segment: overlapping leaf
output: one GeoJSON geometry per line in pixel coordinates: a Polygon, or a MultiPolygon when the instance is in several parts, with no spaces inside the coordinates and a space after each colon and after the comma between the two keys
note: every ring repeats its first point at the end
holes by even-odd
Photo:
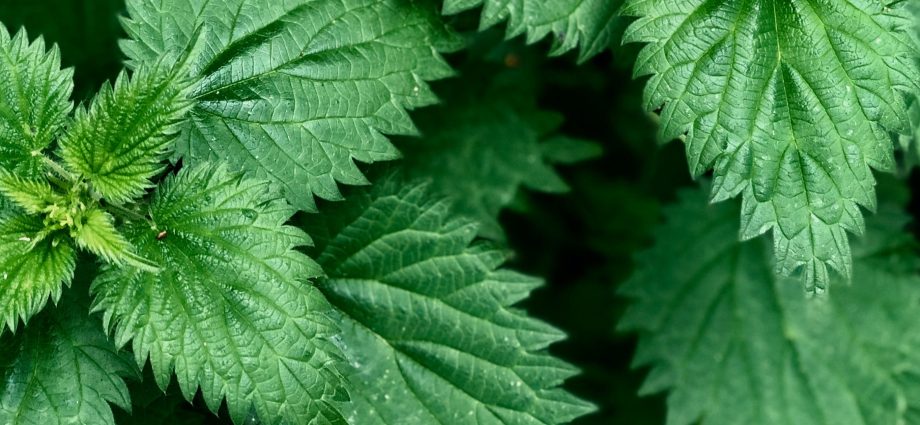
{"type": "Polygon", "coordinates": [[[90,251],[108,262],[118,265],[127,265],[154,273],[159,271],[159,266],[136,254],[133,245],[115,228],[115,218],[110,214],[98,208],[93,207],[81,212],[69,232],[78,247],[90,251]]]}
{"type": "Polygon", "coordinates": [[[578,47],[580,60],[584,61],[608,48],[614,43],[620,21],[617,11],[622,5],[622,0],[445,0],[443,10],[445,14],[454,14],[477,7],[482,6],[481,28],[487,28],[507,20],[508,24],[507,32],[509,38],[526,33],[528,42],[535,42],[550,34],[554,36],[552,54],[558,55],[578,47]]]}
{"type": "Polygon", "coordinates": [[[738,208],[730,203],[708,206],[703,192],[691,192],[667,212],[667,223],[659,231],[656,246],[640,257],[637,274],[622,291],[636,300],[619,326],[641,332],[635,363],[653,366],[642,390],[646,393],[668,390],[668,425],[703,423],[714,425],[745,424],[849,424],[918,423],[920,379],[920,326],[916,320],[916,306],[920,300],[920,280],[916,275],[918,260],[915,243],[904,229],[906,222],[901,205],[883,204],[869,223],[867,235],[854,243],[854,285],[835,285],[830,300],[806,301],[799,287],[773,275],[769,247],[761,241],[736,242],[738,208]]]}
{"type": "Polygon", "coordinates": [[[19,207],[28,214],[35,215],[45,213],[54,205],[62,203],[62,197],[55,191],[47,180],[40,178],[25,178],[0,170],[0,197],[19,207]]]}
{"type": "Polygon", "coordinates": [[[341,338],[350,366],[346,373],[351,389],[352,402],[346,407],[351,423],[404,425],[441,423],[460,424],[563,424],[590,411],[591,407],[556,387],[576,370],[545,352],[548,345],[565,337],[561,332],[511,307],[539,285],[541,281],[499,268],[506,254],[483,245],[470,245],[476,234],[475,224],[451,215],[445,202],[431,199],[425,187],[390,179],[376,184],[370,192],[350,195],[346,203],[334,204],[321,215],[305,217],[306,227],[317,241],[316,254],[328,275],[319,286],[338,311],[343,333],[341,338]]]}
{"type": "Polygon", "coordinates": [[[809,290],[822,291],[830,278],[827,266],[848,277],[852,263],[847,232],[862,233],[864,223],[859,207],[875,208],[874,180],[871,169],[890,170],[894,167],[890,132],[906,132],[909,126],[904,93],[917,92],[920,75],[915,60],[918,54],[914,23],[906,2],[887,0],[770,1],[760,0],[723,1],[717,0],[632,0],[623,13],[639,17],[625,33],[625,40],[649,43],[637,58],[636,75],[652,75],[646,90],[646,108],[661,109],[661,140],[685,136],[688,161],[695,176],[714,168],[713,199],[720,200],[743,195],[741,236],[748,239],[772,230],[779,270],[786,275],[802,267],[809,290]]]}
{"type": "Polygon", "coordinates": [[[176,148],[189,164],[218,157],[238,169],[251,171],[282,186],[288,199],[299,209],[314,210],[314,195],[327,199],[341,198],[336,182],[359,185],[367,182],[353,161],[372,162],[398,158],[398,153],[383,134],[412,134],[416,131],[406,111],[436,101],[425,81],[449,76],[450,70],[436,51],[455,48],[455,42],[441,25],[433,5],[425,1],[381,0],[294,0],[270,2],[251,0],[171,0],[155,3],[138,0],[129,0],[127,30],[132,39],[122,45],[133,64],[148,63],[187,47],[200,27],[205,47],[191,71],[202,80],[192,95],[196,102],[176,148]]]}
{"type": "Polygon", "coordinates": [[[180,64],[173,65],[168,60],[141,67],[129,78],[126,72],[120,75],[114,86],[105,84],[90,107],[78,109],[72,127],[61,141],[61,157],[68,167],[90,181],[95,191],[109,202],[120,204],[142,197],[152,185],[149,179],[163,170],[163,162],[179,129],[180,122],[192,104],[186,95],[189,84],[180,64]]]}
{"type": "Polygon", "coordinates": [[[0,24],[0,168],[27,178],[38,174],[43,166],[38,154],[49,146],[65,124],[72,105],[69,99],[73,88],[72,70],[60,70],[60,55],[57,49],[46,50],[41,37],[30,44],[26,31],[21,31],[12,37],[0,24]]]}
{"type": "Polygon", "coordinates": [[[67,296],[60,305],[46,310],[31,323],[28,328],[16,334],[6,334],[0,340],[0,423],[8,425],[44,425],[87,424],[111,425],[115,423],[109,402],[127,410],[131,405],[128,390],[121,377],[135,374],[130,358],[118,353],[107,337],[99,320],[88,315],[87,303],[75,296],[67,296]]]}
{"type": "Polygon", "coordinates": [[[75,247],[65,233],[58,232],[47,236],[40,240],[34,240],[44,229],[44,222],[39,218],[24,215],[15,208],[11,208],[8,213],[0,214],[0,309],[3,325],[0,329],[1,336],[7,328],[14,332],[20,321],[25,322],[44,308],[49,298],[55,302],[61,297],[63,285],[70,284],[74,272],[76,257],[75,247]]]}
{"type": "Polygon", "coordinates": [[[341,417],[331,404],[344,396],[340,378],[333,365],[339,350],[329,341],[335,326],[327,318],[329,307],[322,295],[306,280],[321,273],[317,264],[295,249],[310,241],[301,230],[284,225],[294,211],[265,180],[241,177],[221,168],[199,166],[185,169],[159,186],[150,205],[151,223],[131,223],[124,234],[142,256],[165,266],[157,275],[131,267],[106,266],[92,286],[96,298],[95,309],[104,310],[107,326],[114,327],[118,346],[131,342],[139,366],[150,360],[158,384],[165,389],[174,370],[185,398],[192,399],[199,387],[209,407],[216,412],[225,398],[232,418],[239,424],[253,411],[264,424],[341,423],[341,417]]]}

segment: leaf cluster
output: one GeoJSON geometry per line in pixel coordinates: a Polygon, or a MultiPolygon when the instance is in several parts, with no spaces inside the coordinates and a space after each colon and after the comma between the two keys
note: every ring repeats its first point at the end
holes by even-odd
{"type": "MultiPolygon", "coordinates": [[[[73,71],[61,67],[60,53],[22,31],[12,35],[0,27],[0,259],[0,312],[5,323],[0,333],[0,423],[114,423],[115,417],[133,421],[157,406],[180,413],[183,398],[237,423],[295,424],[394,423],[563,423],[590,412],[594,407],[558,387],[578,370],[546,351],[565,334],[513,307],[543,282],[503,268],[508,255],[502,247],[478,240],[479,234],[501,239],[497,216],[522,184],[558,192],[567,188],[549,164],[579,161],[597,151],[588,141],[542,141],[559,127],[557,117],[537,109],[533,99],[495,103],[510,122],[467,120],[486,139],[525,131],[519,145],[530,149],[546,184],[482,175],[498,194],[455,208],[443,196],[458,195],[450,186],[423,184],[424,171],[375,172],[370,180],[357,164],[396,159],[401,155],[386,136],[420,134],[408,111],[437,102],[428,82],[454,73],[442,56],[467,44],[445,24],[432,3],[399,1],[289,2],[173,0],[162,4],[128,0],[122,47],[128,67],[87,102],[73,106],[73,71]],[[560,145],[569,142],[586,153],[570,155],[560,145]],[[371,188],[341,190],[339,184],[365,185],[374,180],[371,188]],[[319,210],[315,198],[337,202],[319,210]],[[113,415],[110,404],[135,413],[113,415]],[[291,221],[297,211],[313,213],[291,221]],[[477,219],[490,228],[480,233],[477,219]],[[539,121],[553,116],[550,127],[539,121]]],[[[482,151],[482,141],[461,133],[454,143],[431,134],[435,150],[406,149],[418,158],[451,158],[455,149],[482,151]]],[[[476,108],[466,100],[448,105],[447,115],[460,117],[476,108]]],[[[199,423],[205,416],[177,413],[176,419],[199,423]]],[[[434,118],[418,117],[425,130],[439,127],[434,118]]],[[[144,421],[170,420],[168,415],[151,414],[144,421]]]]}
{"type": "Polygon", "coordinates": [[[617,294],[628,300],[617,329],[639,334],[634,364],[650,369],[641,393],[667,392],[668,424],[865,424],[918,422],[920,328],[914,325],[918,261],[903,184],[879,173],[905,174],[919,162],[920,6],[900,0],[442,0],[126,0],[122,15],[124,68],[94,92],[82,74],[61,64],[93,62],[0,26],[0,424],[205,423],[209,421],[275,424],[560,424],[579,420],[598,408],[571,392],[579,370],[565,353],[566,332],[537,317],[564,324],[599,304],[605,315],[582,319],[605,337],[621,305],[608,286],[636,269],[617,294]],[[657,124],[658,142],[678,140],[696,187],[682,190],[656,173],[684,171],[642,147],[640,118],[657,124]],[[641,81],[583,117],[549,98],[575,96],[586,87],[602,98],[625,63],[641,81]],[[536,292],[544,280],[510,269],[509,264],[571,284],[575,308],[536,292]],[[618,138],[638,141],[602,147],[583,126],[591,120],[607,122],[618,138]],[[558,271],[550,263],[584,252],[593,256],[558,271]],[[611,162],[638,182],[612,180],[611,162]],[[609,160],[643,155],[641,165],[609,160]],[[559,225],[559,210],[578,226],[559,225]],[[620,43],[636,43],[633,59],[620,43]]]}

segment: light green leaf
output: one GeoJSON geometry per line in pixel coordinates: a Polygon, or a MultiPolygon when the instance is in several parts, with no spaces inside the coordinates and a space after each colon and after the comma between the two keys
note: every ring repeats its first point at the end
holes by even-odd
{"type": "Polygon", "coordinates": [[[0,214],[0,311],[4,326],[0,326],[0,336],[6,328],[15,331],[19,322],[27,323],[36,314],[43,309],[49,298],[56,302],[60,299],[63,284],[69,285],[72,280],[75,266],[76,252],[66,233],[56,232],[49,235],[44,234],[45,225],[40,218],[24,215],[15,210],[0,214]]]}
{"type": "Polygon", "coordinates": [[[848,277],[852,264],[847,232],[862,233],[864,225],[860,207],[873,209],[876,205],[872,168],[889,172],[894,166],[890,132],[908,132],[908,117],[904,93],[919,91],[920,75],[916,62],[918,54],[914,23],[905,1],[887,0],[768,1],[764,0],[719,1],[715,0],[632,0],[623,13],[639,17],[624,34],[626,41],[649,43],[637,58],[636,75],[651,75],[644,97],[648,110],[661,109],[661,140],[685,137],[687,157],[694,176],[714,168],[713,200],[722,200],[743,195],[741,237],[747,239],[772,230],[779,271],[786,276],[802,268],[809,291],[824,291],[830,278],[827,266],[848,277]]]}
{"type": "Polygon", "coordinates": [[[443,10],[444,14],[454,14],[477,7],[482,6],[481,29],[486,29],[507,20],[508,24],[507,33],[508,39],[526,33],[527,42],[531,43],[541,40],[549,34],[553,35],[552,55],[560,55],[577,47],[579,51],[579,61],[585,61],[613,45],[619,32],[621,20],[617,12],[623,4],[622,0],[445,0],[443,10]]]}
{"type": "Polygon", "coordinates": [[[53,189],[51,185],[45,180],[40,178],[32,179],[23,178],[19,176],[0,170],[0,194],[17,206],[23,209],[26,213],[34,215],[47,213],[51,207],[65,203],[63,197],[53,189]]]}
{"type": "Polygon", "coordinates": [[[298,209],[315,210],[314,195],[333,200],[341,198],[336,182],[353,185],[368,183],[355,164],[395,159],[399,154],[384,135],[412,134],[416,132],[406,110],[436,102],[425,81],[446,77],[452,72],[436,51],[459,47],[442,25],[433,6],[426,1],[380,0],[169,0],[155,3],[141,0],[129,0],[126,28],[131,38],[121,46],[134,64],[154,62],[176,50],[184,50],[198,27],[203,27],[204,48],[191,70],[201,81],[192,93],[196,103],[177,143],[178,154],[189,164],[220,158],[235,169],[251,171],[282,186],[286,196],[298,209]]]}
{"type": "Polygon", "coordinates": [[[184,396],[191,401],[199,387],[208,406],[216,412],[225,398],[232,418],[240,424],[252,410],[266,424],[340,423],[342,419],[331,403],[345,394],[334,364],[340,354],[330,339],[335,327],[327,316],[329,304],[307,279],[321,274],[318,265],[295,249],[310,242],[302,231],[284,224],[295,211],[264,180],[242,177],[217,167],[186,168],[160,185],[155,193],[149,210],[153,223],[130,223],[123,232],[141,256],[165,267],[157,275],[131,267],[106,266],[91,288],[96,297],[95,310],[104,310],[106,327],[114,327],[115,341],[120,346],[130,341],[139,366],[149,359],[159,386],[165,389],[174,370],[184,396]]]}
{"type": "Polygon", "coordinates": [[[91,208],[79,214],[73,226],[70,230],[70,234],[74,239],[79,247],[89,251],[116,265],[130,265],[154,273],[160,271],[157,266],[134,253],[134,248],[118,231],[115,227],[115,219],[108,213],[98,208],[91,208]]]}
{"type": "Polygon", "coordinates": [[[525,298],[541,281],[499,267],[505,260],[505,253],[482,245],[470,245],[476,234],[475,224],[451,215],[446,202],[431,199],[425,187],[392,179],[376,183],[370,192],[350,194],[346,203],[332,204],[322,215],[305,217],[304,224],[317,241],[316,256],[328,274],[319,287],[338,311],[344,349],[350,365],[346,372],[353,402],[345,407],[351,423],[364,425],[493,424],[563,424],[592,410],[591,406],[556,387],[577,370],[545,352],[548,345],[565,337],[563,333],[509,306],[525,298]]]}
{"type": "Polygon", "coordinates": [[[24,330],[16,334],[7,334],[0,339],[0,424],[15,425],[115,424],[109,402],[125,409],[130,409],[131,404],[127,388],[122,378],[136,374],[129,357],[119,354],[107,337],[99,320],[88,315],[87,303],[72,295],[65,296],[61,304],[43,312],[24,330]]]}
{"type": "Polygon", "coordinates": [[[72,127],[61,140],[61,156],[67,167],[89,180],[94,190],[109,202],[123,204],[143,196],[152,185],[149,179],[162,171],[167,152],[180,129],[180,121],[192,106],[187,91],[189,84],[180,64],[174,66],[165,61],[143,65],[129,78],[127,73],[121,73],[113,87],[105,84],[89,108],[78,108],[72,127]]]}
{"type": "Polygon", "coordinates": [[[11,37],[4,27],[0,24],[0,168],[24,177],[29,177],[39,174],[43,166],[38,154],[49,146],[65,125],[72,106],[69,99],[73,88],[72,70],[60,70],[60,56],[57,48],[46,51],[44,43],[40,38],[30,44],[26,32],[22,31],[11,37]]]}
{"type": "Polygon", "coordinates": [[[668,425],[705,424],[709,425],[836,424],[861,425],[917,423],[920,364],[920,327],[916,319],[916,306],[920,301],[920,280],[915,273],[919,262],[916,244],[905,230],[906,219],[901,206],[883,202],[877,215],[870,220],[867,235],[854,242],[854,276],[852,285],[834,285],[831,298],[805,299],[799,286],[773,276],[770,248],[763,240],[736,242],[738,207],[732,203],[707,205],[705,192],[684,192],[679,204],[666,211],[667,223],[659,229],[657,245],[639,258],[637,273],[622,291],[635,300],[619,327],[641,332],[634,364],[653,366],[642,390],[645,394],[668,390],[668,425]]]}

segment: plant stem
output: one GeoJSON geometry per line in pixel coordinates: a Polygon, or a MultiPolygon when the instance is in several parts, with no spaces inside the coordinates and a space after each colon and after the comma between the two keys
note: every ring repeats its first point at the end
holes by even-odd
{"type": "Polygon", "coordinates": [[[150,222],[147,218],[139,213],[132,210],[126,208],[122,206],[110,203],[106,203],[104,208],[111,213],[116,216],[130,221],[137,221],[150,222]]]}
{"type": "Polygon", "coordinates": [[[42,162],[57,175],[67,181],[72,183],[76,181],[76,177],[59,164],[54,161],[46,156],[42,155],[42,162]]]}

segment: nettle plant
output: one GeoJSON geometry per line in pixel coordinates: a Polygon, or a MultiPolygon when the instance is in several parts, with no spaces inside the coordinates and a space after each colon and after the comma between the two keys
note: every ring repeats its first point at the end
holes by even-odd
{"type": "Polygon", "coordinates": [[[670,391],[668,424],[865,424],[918,422],[920,331],[911,313],[920,300],[916,244],[906,229],[904,185],[887,181],[877,202],[874,170],[888,172],[916,163],[912,126],[920,112],[911,99],[920,91],[920,47],[912,2],[898,0],[444,0],[128,0],[123,51],[128,69],[85,104],[73,106],[73,71],[61,68],[58,51],[25,33],[0,30],[0,424],[115,423],[111,403],[126,411],[125,422],[200,423],[205,420],[177,407],[195,401],[239,424],[564,424],[595,410],[560,386],[578,370],[546,351],[565,334],[514,307],[542,282],[505,268],[504,234],[497,217],[523,187],[550,193],[568,190],[552,165],[575,163],[600,154],[596,144],[559,135],[561,116],[540,109],[525,71],[509,69],[503,78],[482,77],[479,61],[452,70],[441,55],[473,48],[447,25],[447,17],[479,8],[482,30],[506,22],[507,38],[523,35],[529,43],[549,38],[553,55],[574,51],[582,62],[622,42],[644,42],[635,67],[637,76],[648,76],[644,106],[660,119],[660,140],[682,140],[692,174],[701,177],[701,189],[684,193],[622,292],[635,300],[619,326],[641,332],[636,362],[653,366],[643,392],[670,391]],[[466,76],[436,95],[427,83],[457,74],[466,76]],[[364,172],[356,165],[401,159],[390,168],[364,172]],[[822,294],[836,281],[833,297],[805,297],[797,278],[809,294],[822,294]],[[772,233],[772,248],[756,235],[772,233]]]}
{"type": "MultiPolygon", "coordinates": [[[[477,239],[477,222],[453,212],[430,183],[417,183],[398,172],[381,172],[370,188],[342,194],[338,186],[370,183],[355,164],[397,159],[400,154],[384,135],[416,135],[407,111],[437,101],[426,82],[454,73],[439,54],[461,48],[463,40],[447,29],[435,4],[399,0],[295,1],[237,0],[148,2],[128,1],[123,51],[129,68],[85,105],[73,107],[71,70],[61,70],[58,51],[26,35],[0,30],[0,307],[3,323],[0,351],[0,424],[114,423],[109,403],[142,415],[127,422],[149,420],[160,409],[176,408],[176,401],[151,401],[144,387],[130,394],[125,379],[142,377],[146,364],[157,386],[224,413],[236,423],[297,424],[563,423],[594,409],[557,386],[577,371],[545,350],[564,334],[512,307],[542,283],[501,267],[509,254],[498,245],[477,239]],[[297,210],[316,213],[316,197],[333,201],[322,212],[291,221],[297,210]]],[[[531,161],[551,190],[565,189],[536,143],[553,127],[523,134],[519,145],[532,150],[531,161]]],[[[497,181],[481,212],[493,215],[525,179],[497,181]]],[[[562,49],[573,47],[580,30],[562,20],[538,31],[565,30],[573,36],[562,49]]],[[[507,116],[517,116],[512,105],[495,104],[507,116]]]]}

